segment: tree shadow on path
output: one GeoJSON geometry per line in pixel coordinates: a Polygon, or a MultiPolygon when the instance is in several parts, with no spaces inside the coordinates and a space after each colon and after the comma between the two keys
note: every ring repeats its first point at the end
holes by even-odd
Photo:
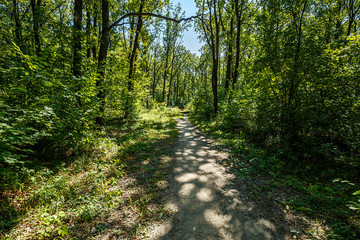
{"type": "Polygon", "coordinates": [[[180,131],[179,141],[175,148],[175,157],[173,171],[169,178],[170,189],[168,194],[167,205],[174,213],[170,220],[156,227],[150,239],[184,239],[188,240],[197,239],[239,239],[291,239],[277,222],[284,219],[282,211],[274,206],[264,206],[267,204],[260,204],[251,200],[245,186],[232,174],[227,172],[225,168],[216,162],[226,159],[226,155],[215,150],[210,147],[210,142],[185,119],[178,119],[178,127],[180,131]]]}

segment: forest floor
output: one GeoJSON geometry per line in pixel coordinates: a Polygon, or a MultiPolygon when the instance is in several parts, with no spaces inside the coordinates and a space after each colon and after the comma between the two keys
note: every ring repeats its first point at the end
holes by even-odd
{"type": "Polygon", "coordinates": [[[116,119],[108,120],[108,126],[100,132],[90,132],[88,138],[90,139],[85,148],[73,150],[62,159],[55,160],[49,157],[47,162],[40,162],[33,166],[27,179],[6,189],[0,189],[0,240],[67,239],[77,240],[88,239],[145,239],[149,237],[148,226],[154,222],[160,222],[171,214],[161,200],[161,194],[168,186],[168,177],[169,167],[172,160],[172,149],[177,140],[178,134],[175,117],[183,117],[178,109],[169,109],[162,107],[160,109],[146,110],[141,111],[135,121],[124,123],[116,119]]]}
{"type": "MultiPolygon", "coordinates": [[[[252,178],[245,178],[238,174],[239,169],[232,166],[235,162],[230,150],[224,149],[221,144],[205,136],[184,118],[179,109],[162,108],[142,111],[135,122],[123,124],[113,122],[100,134],[93,137],[92,144],[88,149],[71,156],[66,160],[37,166],[32,172],[28,181],[0,191],[0,240],[51,239],[186,239],[273,239],[277,240],[294,239],[358,239],[354,238],[339,238],[331,233],[332,229],[320,218],[303,214],[290,206],[288,198],[299,198],[300,193],[286,186],[273,185],[271,178],[266,174],[252,178]]],[[[238,157],[237,161],[247,163],[238,157]]]]}

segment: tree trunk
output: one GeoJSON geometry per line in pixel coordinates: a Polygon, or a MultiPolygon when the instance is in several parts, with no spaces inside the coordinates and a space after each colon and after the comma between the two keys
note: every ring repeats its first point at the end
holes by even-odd
{"type": "MultiPolygon", "coordinates": [[[[132,82],[133,74],[135,70],[134,63],[136,59],[137,55],[137,51],[139,46],[139,42],[140,34],[142,29],[143,23],[141,14],[140,16],[139,14],[138,19],[137,24],[135,37],[133,46],[132,51],[129,58],[129,73],[128,78],[129,76],[128,85],[128,91],[132,91],[133,89],[133,84],[132,82]]],[[[139,13],[142,13],[143,12],[144,0],[142,0],[140,4],[139,11],[139,13]]]]}
{"type": "Polygon", "coordinates": [[[38,55],[39,56],[41,52],[40,33],[40,23],[39,25],[40,19],[40,10],[41,0],[32,0],[30,1],[33,18],[33,31],[34,35],[35,51],[36,55],[38,55]]]}
{"type": "Polygon", "coordinates": [[[16,44],[20,47],[20,50],[22,47],[22,39],[21,28],[21,24],[19,19],[19,15],[18,6],[17,0],[13,0],[13,13],[14,17],[15,33],[15,40],[16,44]]]}
{"type": "Polygon", "coordinates": [[[233,91],[235,89],[235,85],[237,81],[238,75],[239,75],[238,70],[240,63],[240,46],[241,28],[242,15],[243,7],[243,2],[241,2],[241,7],[239,10],[239,0],[236,0],[235,3],[235,11],[237,31],[236,34],[236,58],[235,62],[233,78],[232,83],[232,87],[233,91]]]}
{"type": "Polygon", "coordinates": [[[169,53],[170,49],[169,51],[170,46],[167,46],[166,51],[166,56],[165,67],[163,81],[163,87],[162,98],[161,102],[164,102],[165,101],[166,87],[166,82],[168,67],[168,63],[169,53]]]}
{"type": "Polygon", "coordinates": [[[81,50],[81,45],[82,25],[82,0],[75,0],[74,5],[74,19],[73,40],[73,74],[76,78],[81,76],[81,63],[82,59],[81,50]]]}
{"type": "Polygon", "coordinates": [[[91,39],[91,18],[90,7],[88,3],[86,5],[86,46],[86,56],[88,60],[91,56],[91,48],[92,44],[91,39]]]}
{"type": "Polygon", "coordinates": [[[161,102],[164,102],[165,101],[166,89],[166,82],[167,74],[167,70],[166,68],[164,72],[163,83],[163,87],[162,98],[161,102]]]}
{"type": "MultiPolygon", "coordinates": [[[[288,100],[288,105],[290,106],[297,93],[298,88],[299,84],[299,66],[301,62],[300,59],[300,52],[302,41],[302,24],[304,13],[306,9],[307,4],[307,0],[305,0],[303,7],[303,8],[299,14],[300,20],[299,18],[299,23],[297,29],[297,34],[296,45],[295,49],[294,60],[293,73],[290,80],[291,81],[288,100]]],[[[296,21],[296,16],[294,16],[294,21],[296,21]]]]}
{"type": "MultiPolygon", "coordinates": [[[[93,18],[93,27],[95,30],[96,32],[97,26],[97,4],[95,1],[93,11],[94,11],[93,14],[94,15],[93,18]]],[[[93,59],[97,59],[97,44],[94,42],[92,42],[92,47],[93,59]]]]}
{"type": "Polygon", "coordinates": [[[233,54],[232,43],[233,25],[233,18],[231,18],[230,25],[230,29],[229,36],[227,36],[231,39],[228,39],[228,44],[227,59],[227,64],[225,82],[225,93],[227,94],[229,86],[231,80],[232,70],[232,62],[233,54]]]}
{"type": "Polygon", "coordinates": [[[213,59],[212,76],[212,85],[213,99],[213,103],[214,113],[216,114],[218,110],[218,96],[217,92],[218,74],[218,61],[215,54],[213,54],[213,59]]]}
{"type": "Polygon", "coordinates": [[[293,20],[295,21],[299,18],[296,31],[297,31],[296,44],[295,49],[293,70],[289,80],[290,82],[290,86],[288,98],[288,104],[286,107],[285,126],[283,135],[286,136],[285,140],[290,146],[294,146],[296,144],[298,137],[298,133],[299,125],[295,122],[297,122],[297,118],[296,114],[297,112],[296,105],[297,101],[296,101],[298,90],[300,84],[300,80],[299,71],[301,63],[301,58],[300,54],[301,50],[303,29],[302,28],[302,23],[307,4],[307,0],[305,0],[302,8],[299,13],[293,16],[293,20]]]}
{"type": "MultiPolygon", "coordinates": [[[[142,28],[143,24],[142,17],[140,14],[137,21],[136,30],[132,51],[129,57],[129,65],[128,84],[127,88],[128,92],[128,95],[126,99],[125,110],[124,109],[125,113],[124,119],[128,119],[132,110],[133,104],[134,106],[134,102],[133,95],[132,97],[131,93],[133,90],[133,75],[135,71],[135,64],[137,56],[137,52],[139,45],[139,41],[142,28]]],[[[144,4],[144,0],[142,0],[140,4],[139,11],[139,13],[142,13],[144,4]]]]}
{"type": "Polygon", "coordinates": [[[175,99],[176,105],[180,104],[178,103],[179,89],[179,79],[180,71],[177,75],[176,84],[176,92],[175,90],[176,101],[175,99]]]}
{"type": "MultiPolygon", "coordinates": [[[[109,21],[109,4],[108,0],[102,0],[102,27],[101,40],[98,61],[98,67],[97,71],[99,75],[99,77],[96,83],[98,90],[97,98],[98,98],[100,106],[99,105],[100,114],[103,115],[103,114],[105,110],[105,91],[102,86],[104,82],[105,78],[105,69],[107,53],[109,45],[110,36],[109,21]]],[[[101,116],[100,116],[96,118],[96,123],[101,126],[105,126],[105,122],[102,116],[101,116]]]]}
{"type": "Polygon", "coordinates": [[[212,77],[212,81],[213,101],[214,113],[217,114],[218,108],[218,76],[219,56],[219,36],[220,28],[219,24],[216,4],[216,0],[214,0],[213,3],[214,13],[214,17],[215,29],[213,43],[214,41],[213,47],[214,45],[213,54],[213,64],[212,77]]]}
{"type": "Polygon", "coordinates": [[[169,107],[170,103],[171,88],[172,84],[173,72],[174,67],[175,51],[175,47],[174,45],[173,51],[171,64],[169,65],[171,65],[171,69],[169,81],[169,86],[167,98],[167,107],[169,107]]]}
{"type": "Polygon", "coordinates": [[[154,58],[153,71],[153,75],[152,90],[152,99],[154,102],[155,97],[156,83],[157,69],[156,71],[157,61],[157,46],[155,47],[154,58]]]}

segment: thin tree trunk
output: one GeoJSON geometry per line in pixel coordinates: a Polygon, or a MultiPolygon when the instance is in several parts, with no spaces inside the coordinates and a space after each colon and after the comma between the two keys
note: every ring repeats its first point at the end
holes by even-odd
{"type": "Polygon", "coordinates": [[[169,48],[171,47],[167,46],[166,51],[166,56],[165,67],[163,81],[163,87],[162,98],[161,102],[164,102],[165,101],[166,87],[166,82],[168,67],[169,50],[169,48]]]}
{"type": "Polygon", "coordinates": [[[236,84],[239,73],[238,70],[240,63],[240,48],[241,30],[241,26],[243,7],[243,2],[241,2],[241,7],[239,10],[239,0],[236,0],[235,2],[236,24],[237,28],[236,37],[236,58],[235,62],[233,78],[232,83],[232,87],[233,91],[235,88],[235,84],[236,84]]]}
{"type": "Polygon", "coordinates": [[[176,93],[175,91],[176,98],[175,103],[176,101],[176,105],[178,105],[178,101],[179,91],[179,79],[180,71],[177,75],[176,86],[176,93]]]}
{"type": "MultiPolygon", "coordinates": [[[[301,11],[300,15],[299,24],[297,28],[297,44],[295,49],[294,62],[293,73],[291,81],[290,89],[289,94],[288,103],[289,107],[292,103],[292,102],[295,97],[299,83],[299,73],[298,75],[300,61],[299,56],[300,58],[300,52],[302,40],[302,22],[304,13],[306,9],[307,4],[307,0],[305,0],[303,8],[301,11]]],[[[295,17],[294,15],[294,20],[296,20],[295,17]]]]}
{"type": "Polygon", "coordinates": [[[14,17],[15,33],[15,40],[16,44],[20,47],[20,50],[22,47],[22,38],[21,25],[19,17],[18,5],[17,0],[13,0],[13,13],[14,17]]]}
{"type": "MultiPolygon", "coordinates": [[[[109,4],[108,0],[102,0],[102,30],[100,47],[98,61],[98,67],[97,71],[99,75],[99,77],[96,83],[97,89],[98,87],[98,92],[97,96],[100,104],[100,108],[99,108],[101,115],[104,115],[103,114],[105,110],[105,91],[102,86],[104,82],[105,76],[105,69],[107,53],[109,45],[110,36],[109,21],[109,4]]],[[[102,116],[96,117],[96,123],[101,126],[105,126],[105,122],[102,116]]]]}
{"type": "Polygon", "coordinates": [[[218,75],[219,55],[219,34],[220,28],[218,20],[217,9],[216,4],[216,0],[214,0],[213,3],[213,10],[214,10],[213,14],[215,26],[214,30],[212,26],[211,9],[211,5],[210,8],[210,27],[212,34],[213,49],[212,54],[212,60],[213,64],[212,69],[212,85],[213,99],[213,103],[214,113],[217,114],[218,108],[218,79],[218,75]]]}
{"type": "MultiPolygon", "coordinates": [[[[129,76],[128,85],[128,91],[132,91],[133,89],[133,84],[132,82],[133,74],[135,70],[134,63],[136,59],[137,55],[137,51],[139,46],[139,42],[140,34],[142,29],[143,23],[141,14],[140,16],[139,14],[136,28],[135,38],[134,39],[134,43],[131,54],[130,53],[129,64],[129,73],[128,78],[129,76]]],[[[144,0],[142,0],[140,4],[139,11],[139,13],[142,13],[143,12],[144,0]]]]}
{"type": "MultiPolygon", "coordinates": [[[[137,52],[139,45],[139,41],[142,28],[143,24],[142,17],[140,14],[138,17],[136,28],[135,36],[131,54],[130,53],[129,60],[129,65],[128,84],[127,89],[129,94],[126,99],[125,110],[124,109],[125,113],[124,119],[128,119],[132,110],[133,104],[133,96],[131,96],[131,92],[133,91],[133,75],[135,71],[135,64],[137,56],[137,52]]],[[[140,4],[139,11],[139,13],[142,13],[144,4],[144,0],[142,0],[140,4]]]]}
{"type": "Polygon", "coordinates": [[[225,82],[225,93],[227,93],[228,92],[229,84],[231,80],[232,70],[232,60],[233,56],[232,41],[231,37],[233,33],[233,18],[231,18],[230,25],[230,30],[229,35],[230,39],[228,41],[228,51],[226,57],[227,55],[227,64],[225,82]]]}
{"type": "Polygon", "coordinates": [[[40,23],[39,25],[40,19],[40,10],[41,0],[32,0],[30,1],[33,18],[33,29],[35,48],[35,54],[39,56],[41,52],[40,33],[40,23]]]}
{"type": "MultiPolygon", "coordinates": [[[[93,19],[93,27],[96,33],[97,25],[97,4],[95,1],[93,11],[94,11],[93,16],[94,14],[93,19]]],[[[97,59],[97,44],[96,42],[92,42],[92,47],[93,59],[97,59]]]]}
{"type": "Polygon", "coordinates": [[[91,56],[91,44],[92,46],[91,39],[91,18],[90,7],[88,3],[86,5],[86,46],[86,56],[88,60],[91,56]]]}
{"type": "Polygon", "coordinates": [[[74,5],[74,19],[73,40],[73,74],[76,78],[81,76],[81,63],[82,59],[81,50],[81,45],[82,25],[82,0],[75,0],[74,5]]]}
{"type": "Polygon", "coordinates": [[[152,91],[152,99],[154,102],[155,96],[156,84],[157,70],[156,68],[157,64],[157,60],[156,62],[157,56],[157,47],[155,48],[154,57],[153,72],[153,76],[152,91]]]}
{"type": "Polygon", "coordinates": [[[167,107],[169,107],[170,102],[171,88],[172,84],[173,72],[174,67],[175,51],[175,47],[174,45],[173,51],[171,65],[171,69],[169,81],[169,86],[167,98],[167,107]]]}

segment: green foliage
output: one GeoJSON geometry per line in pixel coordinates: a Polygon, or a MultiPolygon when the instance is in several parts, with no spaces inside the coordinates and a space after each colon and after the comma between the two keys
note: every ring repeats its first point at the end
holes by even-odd
{"type": "Polygon", "coordinates": [[[32,57],[24,54],[15,46],[9,50],[12,55],[7,55],[7,61],[13,63],[0,66],[1,77],[0,114],[1,123],[0,128],[0,134],[2,141],[0,147],[0,168],[1,188],[8,187],[26,176],[27,169],[33,168],[37,161],[49,161],[49,159],[61,157],[68,149],[74,149],[86,137],[86,133],[90,130],[95,113],[93,104],[94,90],[87,89],[87,84],[91,84],[92,79],[88,78],[76,79],[78,84],[74,85],[72,79],[67,75],[60,75],[62,70],[53,67],[56,63],[57,59],[49,53],[43,57],[32,57]],[[85,90],[76,92],[76,88],[85,90]]]}
{"type": "Polygon", "coordinates": [[[30,196],[31,201],[35,202],[38,204],[48,204],[57,200],[59,201],[59,196],[61,196],[61,198],[66,198],[64,199],[71,197],[71,190],[66,182],[66,181],[65,177],[60,177],[52,179],[51,178],[50,182],[46,183],[41,187],[37,190],[32,192],[30,196]]]}
{"type": "Polygon", "coordinates": [[[212,102],[212,98],[210,94],[208,89],[200,89],[190,103],[188,104],[187,109],[197,114],[198,116],[208,120],[211,118],[213,110],[212,102]]]}
{"type": "MultiPolygon", "coordinates": [[[[91,222],[101,215],[102,198],[92,196],[98,194],[109,200],[103,205],[107,210],[116,205],[117,191],[106,192],[109,186],[117,186],[119,178],[125,177],[129,171],[142,171],[137,180],[145,184],[151,175],[147,188],[154,190],[164,176],[164,169],[151,152],[165,139],[173,139],[176,135],[174,116],[179,117],[179,110],[168,110],[165,106],[187,107],[202,126],[233,149],[233,154],[228,161],[237,175],[247,179],[270,174],[274,179],[271,186],[253,187],[257,191],[267,191],[280,186],[286,186],[305,195],[300,198],[285,201],[293,208],[312,214],[323,211],[334,217],[332,238],[353,238],[350,232],[352,228],[338,222],[342,217],[359,212],[359,194],[353,186],[340,187],[340,182],[330,183],[333,178],[356,180],[360,165],[360,102],[359,87],[360,35],[358,29],[358,16],[353,14],[360,4],[355,1],[260,1],[255,3],[246,0],[232,1],[196,1],[202,20],[196,18],[195,27],[204,43],[201,56],[193,55],[179,43],[180,34],[189,24],[146,18],[140,32],[136,32],[137,24],[124,24],[111,30],[109,56],[105,57],[106,67],[105,76],[99,76],[98,66],[99,36],[102,21],[99,1],[86,4],[82,33],[80,73],[73,75],[73,59],[79,59],[75,54],[73,40],[73,4],[67,1],[34,1],[39,4],[35,12],[27,1],[5,1],[0,7],[0,190],[24,191],[30,183],[38,186],[29,194],[29,202],[47,205],[55,201],[61,206],[67,201],[75,201],[76,217],[79,222],[91,222]],[[93,167],[87,179],[94,188],[94,194],[83,198],[72,198],[83,191],[72,186],[66,176],[55,175],[71,165],[75,174],[82,172],[88,163],[93,167]],[[120,136],[114,136],[94,126],[94,119],[99,116],[127,133],[120,136]],[[113,164],[101,161],[91,164],[90,156],[94,153],[88,150],[98,145],[99,158],[116,154],[113,164]],[[219,20],[215,23],[212,13],[207,7],[216,8],[219,20]],[[135,156],[148,164],[143,165],[130,161],[135,156]],[[217,115],[213,114],[216,96],[219,106],[217,115]],[[219,41],[214,36],[214,28],[219,27],[219,41]],[[70,165],[76,155],[78,164],[70,165]],[[153,111],[143,110],[144,105],[153,111]],[[217,76],[216,88],[213,76],[217,76]],[[136,61],[130,63],[131,55],[136,61]]],[[[52,238],[56,228],[58,237],[66,237],[71,231],[65,223],[54,220],[58,209],[44,210],[40,215],[45,219],[39,228],[39,238],[52,238]]],[[[176,18],[184,17],[179,6],[162,1],[144,1],[143,10],[176,18]]],[[[5,217],[1,217],[1,227],[7,229],[16,224],[25,211],[19,211],[15,205],[6,202],[0,206],[5,217]]],[[[139,1],[111,2],[109,12],[113,22],[125,13],[139,11],[139,1]]],[[[137,221],[131,232],[138,236],[144,223],[137,221]]],[[[105,230],[106,225],[96,225],[99,233],[105,230]]]]}
{"type": "Polygon", "coordinates": [[[267,198],[278,203],[284,204],[297,211],[305,213],[309,216],[318,218],[328,223],[332,229],[331,231],[326,233],[330,239],[356,239],[359,233],[358,227],[358,191],[354,192],[357,188],[355,184],[348,180],[341,179],[352,179],[356,181],[355,173],[352,166],[345,167],[341,162],[337,165],[332,165],[327,168],[316,163],[308,163],[293,165],[288,164],[287,159],[283,159],[280,153],[272,153],[264,146],[260,148],[259,144],[250,143],[243,132],[238,127],[236,132],[233,128],[224,127],[225,118],[220,116],[209,121],[206,121],[195,114],[190,116],[191,121],[195,123],[204,131],[221,143],[217,146],[223,148],[224,146],[229,155],[226,163],[237,177],[244,179],[248,188],[252,193],[252,198],[259,199],[267,198]]]}
{"type": "MultiPolygon", "coordinates": [[[[111,231],[122,229],[119,233],[123,238],[130,238],[133,233],[138,236],[143,235],[149,221],[159,220],[165,215],[169,215],[169,211],[158,203],[161,193],[167,186],[167,176],[172,145],[177,137],[178,133],[174,117],[181,117],[180,109],[171,109],[161,106],[155,109],[140,111],[138,119],[121,125],[117,123],[106,128],[102,134],[98,133],[93,141],[94,151],[87,154],[83,153],[76,156],[71,156],[72,160],[67,164],[62,164],[56,169],[43,168],[41,171],[31,172],[30,182],[26,187],[25,191],[14,191],[18,196],[6,195],[0,205],[0,235],[6,239],[19,236],[25,239],[72,238],[82,238],[87,234],[96,235],[107,234],[111,225],[102,223],[108,221],[114,221],[114,217],[120,222],[124,221],[123,215],[131,218],[130,225],[117,225],[111,231]]],[[[12,193],[8,189],[6,193],[12,193]]]]}

